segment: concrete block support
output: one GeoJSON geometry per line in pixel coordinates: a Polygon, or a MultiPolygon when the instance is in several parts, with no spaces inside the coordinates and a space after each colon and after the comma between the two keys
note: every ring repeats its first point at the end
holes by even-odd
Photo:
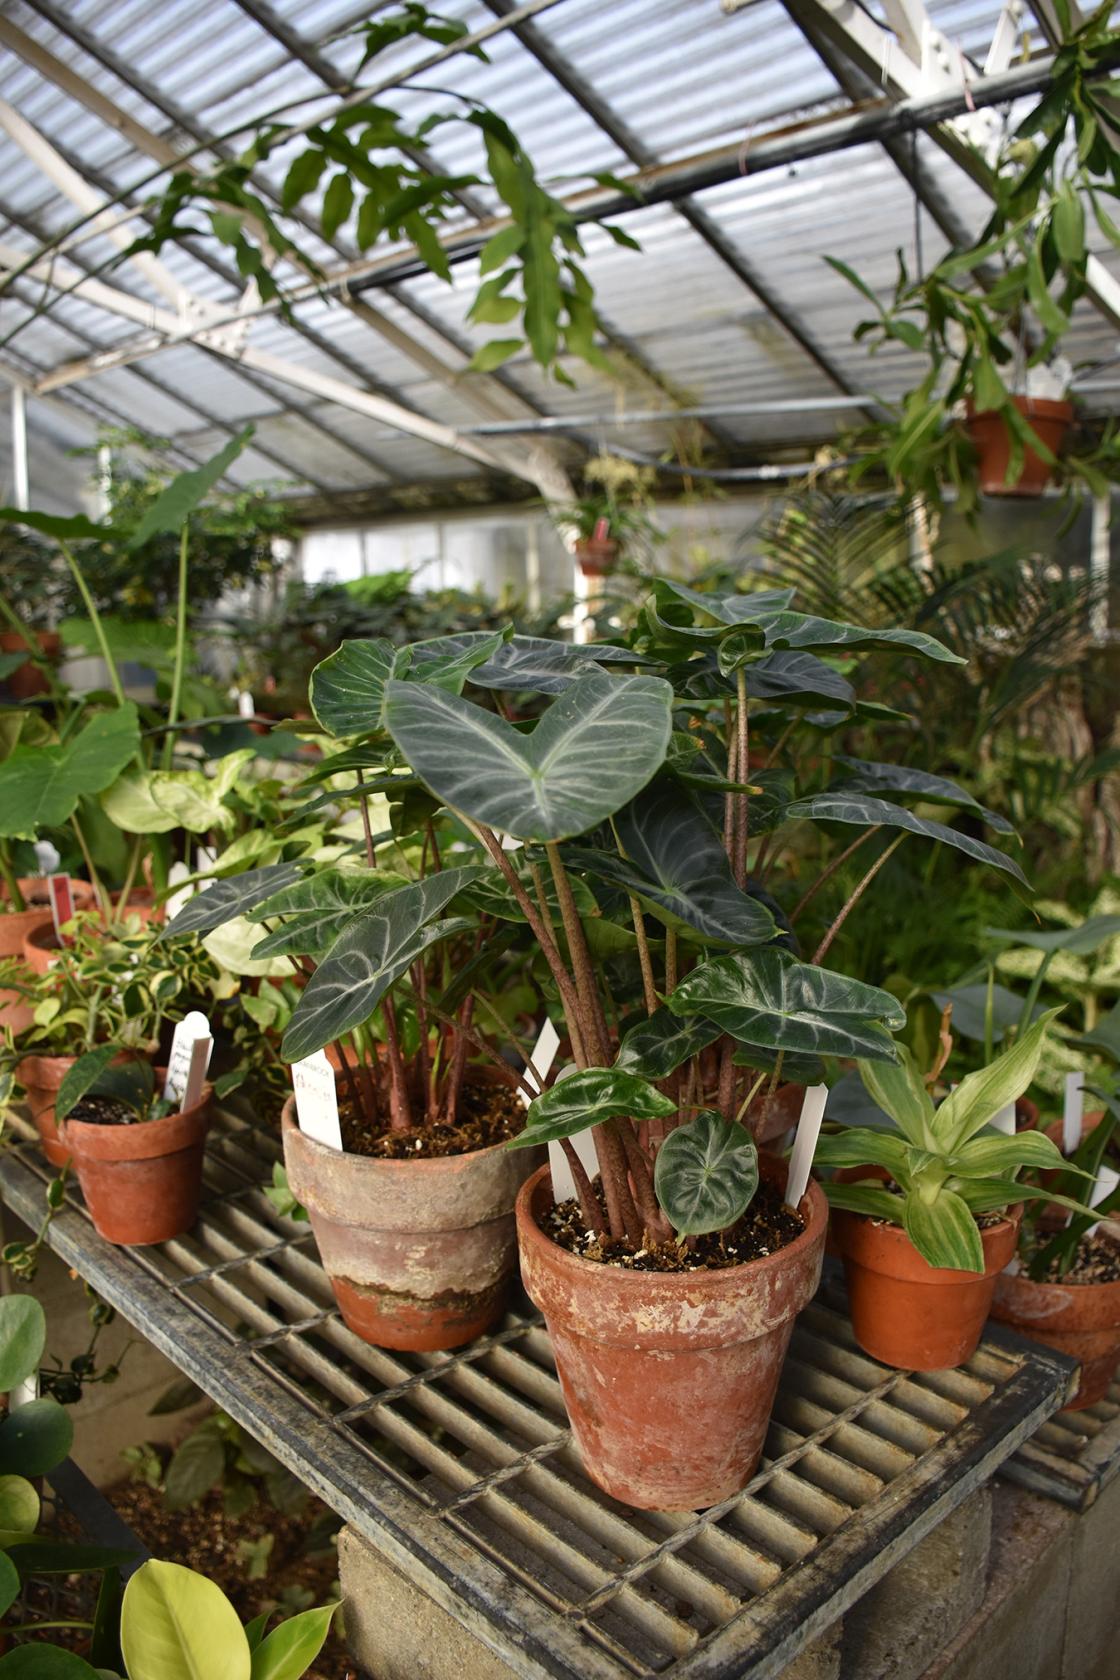
{"type": "Polygon", "coordinates": [[[1113,1480],[1084,1515],[1071,1518],[1070,1568],[1062,1680],[1116,1680],[1120,1673],[1120,1616],[1117,1609],[1120,1568],[1120,1479],[1113,1480]]]}

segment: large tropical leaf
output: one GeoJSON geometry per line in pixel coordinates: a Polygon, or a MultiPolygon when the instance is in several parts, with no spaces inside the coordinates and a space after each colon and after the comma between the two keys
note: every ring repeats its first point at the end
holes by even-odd
{"type": "Polygon", "coordinates": [[[689,1122],[672,1130],[657,1152],[654,1181],[658,1202],[679,1236],[725,1230],[744,1214],[757,1190],[759,1179],[757,1149],[751,1136],[743,1126],[706,1109],[689,1122]]]}
{"type": "Polygon", "coordinates": [[[653,615],[658,623],[675,635],[691,641],[720,640],[744,624],[752,624],[767,616],[788,608],[795,594],[791,587],[741,593],[733,591],[701,592],[669,578],[659,578],[655,585],[653,615]],[[716,620],[716,625],[710,627],[664,617],[665,606],[675,599],[716,620]]]}
{"type": "Polygon", "coordinates": [[[40,829],[59,827],[70,819],[83,795],[100,793],[112,783],[139,748],[138,714],[134,703],[127,702],[113,710],[97,714],[65,744],[46,746],[18,745],[0,765],[0,836],[33,839],[40,829]]]}
{"type": "Polygon", "coordinates": [[[582,848],[572,849],[581,866],[641,900],[658,917],[672,926],[682,924],[705,940],[738,946],[765,944],[779,931],[768,910],[736,885],[723,844],[689,794],[668,777],[656,781],[615,816],[615,828],[623,855],[582,848]]]}
{"type": "Polygon", "coordinates": [[[745,673],[748,697],[766,700],[814,703],[822,697],[850,707],[855,704],[855,690],[843,676],[824,661],[809,653],[792,649],[782,649],[768,654],[750,665],[745,673]]]}
{"type": "Polygon", "coordinates": [[[902,629],[874,629],[826,619],[786,609],[766,615],[758,621],[767,647],[857,649],[884,646],[916,652],[940,662],[961,665],[968,663],[963,657],[952,652],[936,639],[921,632],[902,629]]]}
{"type": "Polygon", "coordinates": [[[591,1068],[559,1080],[533,1100],[528,1111],[526,1129],[508,1143],[510,1148],[531,1147],[578,1133],[611,1118],[626,1117],[637,1120],[663,1118],[676,1113],[677,1104],[644,1079],[616,1069],[591,1068]]]}
{"type": "Polygon", "coordinates": [[[344,640],[340,647],[313,670],[309,688],[310,705],[317,721],[334,736],[342,738],[366,734],[381,730],[385,683],[395,674],[407,667],[408,654],[385,639],[344,640]]]}
{"type": "Polygon", "coordinates": [[[232,1604],[217,1585],[202,1574],[177,1564],[149,1559],[129,1580],[124,1595],[121,1622],[121,1646],[128,1672],[135,1680],[218,1680],[251,1680],[251,1655],[246,1637],[232,1604]]]}
{"type": "MultiPolygon", "coordinates": [[[[251,954],[254,961],[273,956],[307,955],[319,957],[329,948],[356,916],[370,909],[380,898],[408,883],[403,876],[380,870],[343,871],[327,869],[300,880],[266,898],[250,912],[250,920],[258,922],[277,919],[282,923],[255,946],[251,954]]],[[[454,873],[469,880],[474,871],[465,868],[454,873]]]]}
{"type": "Polygon", "coordinates": [[[554,701],[530,733],[523,734],[501,718],[449,693],[417,683],[391,681],[386,688],[386,722],[405,758],[434,794],[472,819],[525,840],[552,841],[578,834],[609,817],[644,787],[664,760],[671,729],[672,688],[659,678],[585,674],[554,701]]]}
{"type": "Polygon", "coordinates": [[[783,950],[771,947],[746,953],[727,954],[707,960],[692,971],[668,1000],[673,1012],[685,1016],[699,1014],[715,1022],[739,1042],[795,1052],[894,1061],[898,1052],[888,1030],[905,1026],[905,1013],[891,994],[817,966],[799,962],[783,950]]]}
{"type": "MultiPolygon", "coordinates": [[[[473,685],[495,690],[560,694],[591,667],[620,663],[631,665],[649,664],[648,660],[626,649],[606,644],[572,644],[545,638],[513,635],[470,671],[469,680],[473,685]]],[[[461,645],[465,649],[485,639],[485,632],[464,632],[459,635],[440,638],[442,642],[461,645]]],[[[422,651],[426,644],[413,645],[413,658],[419,674],[423,674],[422,651]]]]}
{"type": "Polygon", "coordinates": [[[1045,931],[984,928],[984,936],[991,941],[1014,946],[1025,946],[1047,953],[1060,951],[1068,955],[1083,956],[1092,954],[1120,934],[1120,915],[1099,915],[1090,918],[1078,926],[1045,931]]]}
{"type": "Polygon", "coordinates": [[[249,425],[227,442],[219,452],[201,466],[182,472],[172,479],[145,511],[129,541],[129,547],[134,550],[160,533],[178,533],[191,512],[202,502],[251,440],[255,428],[249,425]]]}
{"type": "Polygon", "coordinates": [[[942,1188],[932,1201],[925,1200],[918,1189],[912,1189],[906,1196],[903,1208],[903,1222],[907,1235],[920,1255],[933,1267],[978,1273],[984,1271],[984,1257],[981,1236],[973,1214],[964,1200],[952,1191],[942,1188]]]}
{"type": "Polygon", "coordinates": [[[272,894],[300,879],[303,871],[296,863],[279,863],[252,870],[215,882],[193,896],[163,929],[162,938],[190,933],[208,933],[230,921],[243,916],[272,894]]]}
{"type": "Polygon", "coordinates": [[[832,761],[844,767],[846,773],[828,791],[847,794],[889,792],[910,793],[935,803],[945,803],[971,809],[981,815],[989,826],[998,832],[1009,834],[1014,832],[1012,825],[1005,818],[980,805],[973,796],[951,779],[906,766],[864,760],[837,754],[832,761]]]}
{"type": "Polygon", "coordinates": [[[934,1129],[941,1147],[947,1151],[958,1151],[998,1113],[1026,1092],[1035,1077],[1049,1027],[1061,1009],[1046,1011],[1035,1024],[1017,1038],[1014,1044],[986,1067],[966,1075],[944,1100],[936,1111],[934,1129]]]}
{"type": "Polygon", "coordinates": [[[902,829],[950,846],[983,863],[1007,873],[1026,887],[1027,881],[1018,864],[1004,853],[954,828],[922,818],[905,808],[871,796],[846,794],[840,791],[827,791],[795,801],[786,807],[785,816],[791,820],[833,821],[861,826],[881,826],[902,829]]]}
{"type": "Polygon", "coordinates": [[[652,1080],[664,1079],[686,1060],[715,1041],[721,1035],[721,1028],[700,1016],[679,1017],[663,1006],[647,1019],[639,1022],[623,1035],[614,1066],[618,1070],[652,1080]]]}
{"type": "Polygon", "coordinates": [[[461,887],[460,871],[445,871],[385,895],[374,909],[350,924],[332,946],[303,991],[283,1039],[282,1054],[287,1061],[301,1060],[369,1018],[385,993],[431,944],[473,925],[463,918],[434,921],[461,887]]]}
{"type": "Polygon", "coordinates": [[[403,673],[403,680],[415,679],[457,694],[461,692],[466,681],[473,678],[474,671],[499,651],[512,631],[474,632],[464,636],[451,635],[412,643],[409,647],[410,661],[408,670],[403,673]]]}

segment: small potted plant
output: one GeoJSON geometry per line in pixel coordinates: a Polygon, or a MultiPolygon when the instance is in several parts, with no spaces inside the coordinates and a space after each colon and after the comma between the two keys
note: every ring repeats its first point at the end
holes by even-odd
{"type": "MultiPolygon", "coordinates": [[[[998,1277],[1015,1255],[1023,1203],[1051,1194],[1018,1176],[1023,1168],[1060,1168],[1062,1157],[1053,1141],[1034,1130],[1008,1135],[992,1128],[992,1121],[1027,1090],[1034,1079],[1053,1012],[1048,1012],[990,1064],[965,1076],[936,1106],[930,1090],[941,1075],[952,1041],[944,1037],[936,1066],[924,1078],[906,1049],[895,1068],[861,1061],[860,1073],[871,1100],[893,1124],[889,1127],[848,1127],[820,1137],[816,1153],[817,1164],[842,1169],[824,1188],[833,1212],[833,1233],[845,1265],[853,1327],[860,1345],[881,1362],[901,1368],[929,1370],[962,1364],[976,1348],[994,1297],[998,1277]]],[[[1051,1198],[1082,1213],[1085,1204],[1052,1193],[1051,1198]]]]}
{"type": "Polygon", "coordinates": [[[654,547],[664,540],[664,535],[651,518],[650,490],[655,476],[652,470],[603,453],[591,459],[584,468],[587,493],[573,504],[550,507],[550,516],[562,535],[572,535],[577,563],[587,577],[597,579],[613,573],[622,557],[646,569],[649,565],[654,547]]]}

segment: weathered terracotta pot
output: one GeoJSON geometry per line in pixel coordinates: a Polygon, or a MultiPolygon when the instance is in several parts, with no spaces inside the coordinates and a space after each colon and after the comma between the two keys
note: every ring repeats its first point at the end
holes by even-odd
{"type": "Polygon", "coordinates": [[[61,945],[52,920],[48,917],[45,921],[41,921],[30,929],[24,941],[23,958],[25,965],[36,975],[45,975],[56,961],[61,945]]]}
{"type": "MultiPolygon", "coordinates": [[[[211,1118],[212,1086],[206,1084],[200,1102],[187,1111],[129,1125],[105,1125],[68,1119],[58,1128],[63,1147],[70,1152],[82,1192],[98,1233],[110,1242],[130,1246],[148,1245],[170,1240],[188,1230],[196,1218],[200,1198],[205,1141],[211,1118]]],[[[166,1070],[157,1068],[157,1078],[162,1078],[166,1070]]]]}
{"type": "Polygon", "coordinates": [[[61,1082],[76,1060],[74,1056],[48,1056],[28,1055],[20,1062],[17,1076],[26,1093],[27,1106],[39,1134],[44,1152],[49,1162],[59,1168],[66,1166],[70,1160],[69,1152],[63,1147],[55,1120],[55,1101],[61,1082]]]}
{"type": "MultiPolygon", "coordinates": [[[[1014,1255],[1023,1210],[1018,1206],[997,1223],[980,1232],[986,1267],[982,1273],[931,1267],[915,1249],[902,1227],[838,1209],[832,1210],[832,1231],[844,1262],[852,1326],[859,1344],[874,1358],[897,1369],[934,1370],[961,1365],[975,1352],[989,1314],[998,1275],[1014,1255]]],[[[858,1169],[847,1169],[844,1176],[869,1176],[858,1169]]]]}
{"type": "Polygon", "coordinates": [[[602,538],[591,537],[586,539],[579,539],[575,544],[575,555],[578,563],[585,575],[598,577],[610,574],[616,566],[620,552],[620,544],[610,537],[602,538]]]}
{"type": "Polygon", "coordinates": [[[805,1086],[795,1083],[779,1084],[771,1096],[765,1089],[752,1102],[746,1112],[745,1121],[757,1144],[762,1146],[780,1139],[798,1123],[805,1096],[805,1086]]]}
{"type": "MultiPolygon", "coordinates": [[[[1039,496],[1044,492],[1051,478],[1053,468],[1031,448],[1025,448],[1023,465],[1019,477],[1009,485],[1006,481],[1012,446],[1011,434],[1002,414],[994,410],[977,411],[969,404],[966,424],[978,455],[978,475],[981,489],[988,495],[1019,496],[1039,496]]],[[[1073,405],[1067,402],[1018,395],[1011,398],[1013,405],[1054,455],[1058,455],[1074,414],[1073,405]]]]}
{"type": "MultiPolygon", "coordinates": [[[[574,1437],[589,1476],[613,1498],[640,1509],[695,1510],[715,1504],[745,1487],[758,1463],[796,1314],[811,1300],[819,1281],[828,1211],[822,1190],[812,1182],[798,1209],[808,1225],[800,1237],[777,1253],[728,1270],[677,1273],[635,1272],[587,1261],[552,1242],[539,1226],[553,1198],[548,1168],[543,1166],[523,1187],[516,1203],[523,1283],[545,1317],[574,1437]]],[[[784,1184],[785,1164],[764,1156],[760,1164],[767,1179],[784,1184]]]]}
{"type": "Polygon", "coordinates": [[[291,1190],[308,1211],[319,1251],[345,1323],[372,1345],[412,1351],[429,1351],[460,1346],[486,1330],[501,1314],[517,1263],[513,1206],[519,1187],[540,1160],[540,1151],[510,1150],[501,1144],[462,1155],[414,1160],[377,1159],[335,1151],[299,1131],[293,1097],[285,1104],[282,1121],[285,1162],[291,1190]]]}
{"type": "Polygon", "coordinates": [[[1023,1273],[1011,1274],[1003,1271],[997,1279],[991,1316],[1029,1337],[1078,1360],[1082,1366],[1076,1395],[1064,1410],[1079,1410],[1095,1404],[1106,1395],[1120,1360],[1120,1282],[1089,1284],[1057,1282],[1034,1282],[1023,1273]]]}
{"type": "MultiPolygon", "coordinates": [[[[40,668],[29,661],[10,673],[6,680],[9,693],[14,700],[23,700],[49,692],[49,685],[40,668]]],[[[52,631],[31,631],[45,657],[55,659],[61,650],[61,639],[59,633],[52,631]]],[[[0,631],[0,652],[12,653],[31,648],[27,638],[12,630],[0,631]]]]}

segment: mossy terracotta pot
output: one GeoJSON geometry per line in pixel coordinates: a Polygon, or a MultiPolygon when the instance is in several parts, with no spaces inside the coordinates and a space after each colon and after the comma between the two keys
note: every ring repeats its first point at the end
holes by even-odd
{"type": "MultiPolygon", "coordinates": [[[[718,1503],[745,1488],[758,1462],[795,1318],[815,1293],[819,1281],[828,1211],[822,1190],[812,1182],[798,1209],[807,1226],[797,1239],[775,1253],[736,1267],[680,1273],[637,1272],[591,1262],[555,1244],[540,1227],[553,1199],[549,1169],[545,1165],[523,1186],[516,1205],[523,1282],[544,1315],[575,1440],[588,1475],[614,1499],[640,1509],[696,1510],[718,1503]]],[[[784,1186],[786,1165],[764,1156],[760,1167],[767,1180],[784,1186]]]]}
{"type": "MultiPolygon", "coordinates": [[[[161,1118],[124,1125],[108,1125],[68,1119],[58,1128],[63,1147],[70,1152],[86,1204],[99,1234],[114,1245],[141,1246],[168,1241],[189,1229],[196,1219],[201,1192],[205,1142],[211,1119],[212,1088],[205,1084],[201,1100],[190,1109],[161,1118]]],[[[157,1069],[157,1080],[162,1080],[166,1070],[157,1069]]]]}
{"type": "Polygon", "coordinates": [[[519,1187],[541,1159],[539,1150],[509,1150],[503,1143],[465,1154],[421,1159],[380,1159],[337,1151],[300,1132],[293,1097],[285,1105],[281,1123],[289,1186],[305,1208],[342,1317],[351,1330],[372,1345],[411,1351],[432,1351],[460,1346],[487,1330],[502,1313],[516,1268],[517,1248],[513,1209],[519,1187]]]}
{"type": "MultiPolygon", "coordinates": [[[[1022,1210],[1018,1207],[980,1233],[985,1263],[982,1273],[933,1267],[916,1250],[901,1226],[834,1208],[831,1229],[844,1263],[852,1325],[858,1344],[875,1359],[892,1367],[925,1371],[962,1365],[975,1352],[992,1304],[998,1276],[1014,1255],[1022,1210]]],[[[859,1169],[849,1169],[836,1177],[868,1177],[859,1169]]]]}

